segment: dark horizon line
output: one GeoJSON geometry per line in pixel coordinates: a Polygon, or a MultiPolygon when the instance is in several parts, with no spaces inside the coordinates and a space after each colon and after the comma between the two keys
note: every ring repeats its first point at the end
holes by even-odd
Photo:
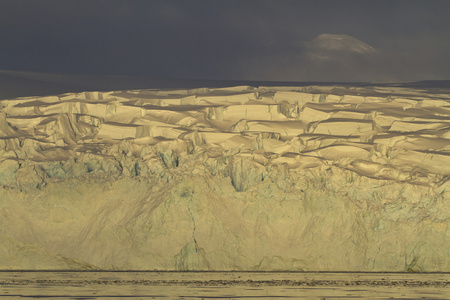
{"type": "Polygon", "coordinates": [[[207,88],[223,88],[237,86],[290,86],[294,87],[315,86],[342,86],[369,87],[373,86],[390,87],[404,87],[450,89],[450,80],[429,80],[385,83],[369,82],[295,81],[278,81],[256,80],[234,79],[212,79],[145,76],[117,75],[74,74],[38,72],[30,71],[4,70],[0,69],[0,99],[10,99],[20,97],[44,96],[91,91],[109,91],[149,89],[184,89],[207,88]]]}
{"type": "Polygon", "coordinates": [[[124,78],[144,79],[167,80],[193,81],[214,82],[247,82],[278,83],[323,84],[339,84],[337,85],[352,84],[377,85],[387,85],[404,84],[423,83],[440,82],[445,83],[450,82],[450,79],[434,79],[412,80],[386,82],[378,81],[307,81],[285,80],[270,80],[248,79],[239,78],[239,79],[222,78],[218,79],[202,78],[189,78],[173,76],[163,76],[143,75],[115,74],[93,73],[81,73],[75,72],[73,73],[40,71],[22,70],[17,70],[1,69],[0,67],[0,73],[15,73],[19,75],[32,74],[36,75],[57,76],[85,77],[124,78]]]}

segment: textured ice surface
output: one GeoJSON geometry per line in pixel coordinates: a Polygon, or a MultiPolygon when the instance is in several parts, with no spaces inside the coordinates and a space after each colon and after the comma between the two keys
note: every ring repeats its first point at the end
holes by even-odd
{"type": "Polygon", "coordinates": [[[90,269],[234,270],[377,271],[450,271],[450,184],[450,94],[423,89],[380,87],[240,87],[231,88],[183,90],[146,90],[69,94],[47,97],[21,98],[0,101],[0,269],[90,269]]]}

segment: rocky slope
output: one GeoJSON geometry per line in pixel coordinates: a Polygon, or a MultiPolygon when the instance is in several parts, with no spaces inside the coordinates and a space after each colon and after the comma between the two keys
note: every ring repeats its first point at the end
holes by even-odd
{"type": "Polygon", "coordinates": [[[80,93],[46,97],[20,98],[0,101],[0,269],[118,269],[208,270],[402,271],[450,271],[450,183],[450,92],[411,88],[322,86],[296,87],[259,87],[239,86],[234,88],[178,90],[146,90],[80,93]]]}

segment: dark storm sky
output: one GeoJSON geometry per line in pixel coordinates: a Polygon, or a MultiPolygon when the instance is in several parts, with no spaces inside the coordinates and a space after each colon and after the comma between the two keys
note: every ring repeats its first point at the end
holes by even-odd
{"type": "Polygon", "coordinates": [[[183,78],[310,81],[401,81],[439,79],[450,79],[450,1],[425,0],[421,1],[371,0],[348,1],[330,0],[297,1],[279,0],[179,0],[0,0],[0,69],[87,74],[132,75],[183,78]],[[343,50],[326,52],[328,57],[325,61],[314,59],[308,46],[313,39],[323,33],[349,35],[375,48],[377,52],[361,55],[343,50]]]}

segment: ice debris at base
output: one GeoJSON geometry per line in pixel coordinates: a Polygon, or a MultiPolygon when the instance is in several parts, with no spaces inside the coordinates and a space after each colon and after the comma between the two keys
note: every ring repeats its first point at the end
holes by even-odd
{"type": "Polygon", "coordinates": [[[450,271],[450,92],[412,88],[323,86],[297,87],[240,87],[181,90],[147,90],[79,93],[55,96],[19,98],[0,101],[0,269],[91,269],[231,270],[378,271],[450,271]]]}

